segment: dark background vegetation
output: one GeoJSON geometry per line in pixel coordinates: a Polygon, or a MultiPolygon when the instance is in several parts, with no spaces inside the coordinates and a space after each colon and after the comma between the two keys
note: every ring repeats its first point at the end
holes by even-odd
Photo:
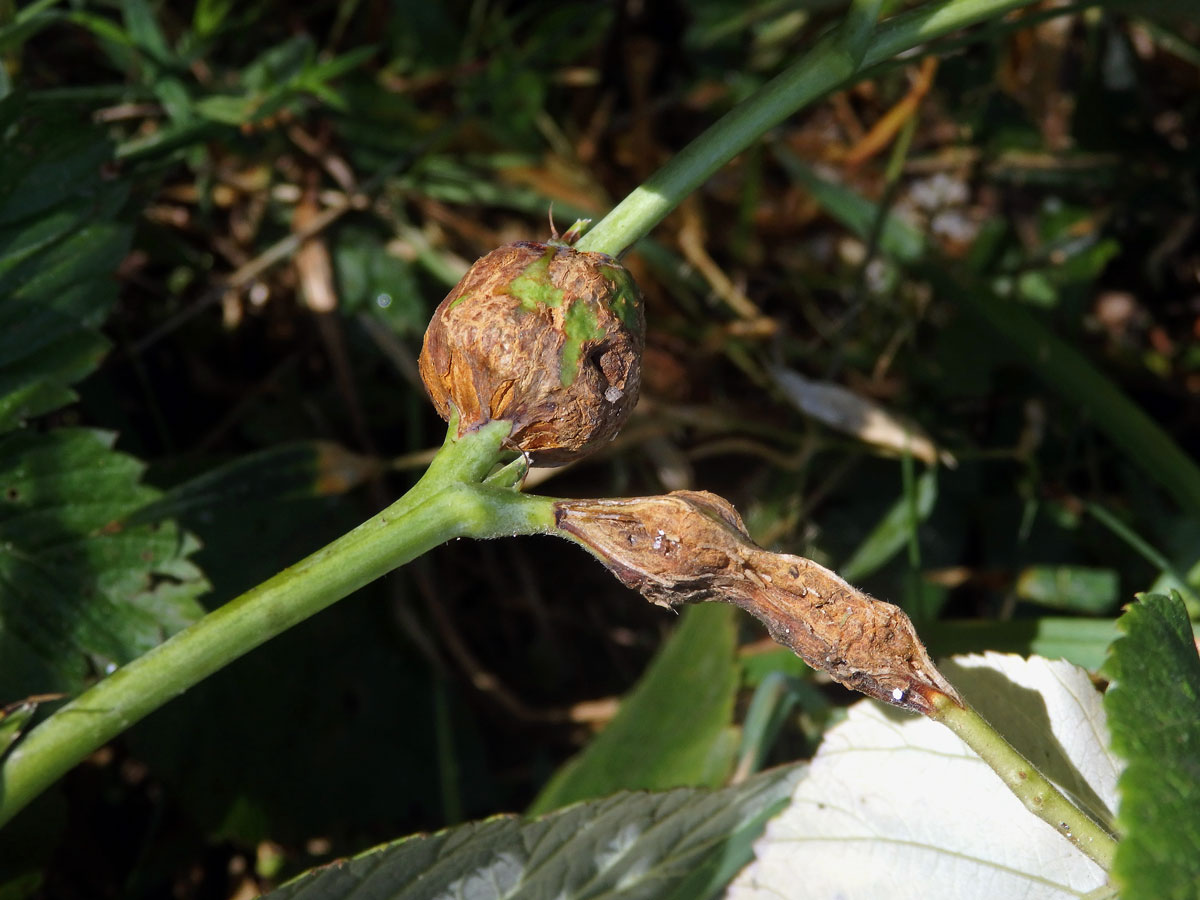
{"type": "MultiPolygon", "coordinates": [[[[1027,651],[1040,623],[1057,622],[1068,646],[1075,619],[1104,622],[1163,571],[1134,535],[1180,572],[1195,562],[1200,519],[1104,431],[1108,407],[1064,400],[1052,364],[1040,370],[967,311],[935,273],[1020,307],[1087,359],[1194,456],[1200,444],[1200,129],[1200,26],[1083,7],[1020,29],[996,22],[986,40],[891,68],[793,118],[713,178],[627,258],[646,294],[649,335],[642,405],[612,449],[533,488],[560,496],[605,496],[697,487],[732,499],[762,544],[840,566],[859,555],[858,577],[871,592],[907,606],[941,652],[989,646],[1027,651]],[[917,424],[954,463],[935,468],[806,417],[777,378],[781,368],[842,386],[917,424]],[[878,227],[858,236],[844,226],[856,197],[889,207],[927,247],[920,265],[889,251],[878,227]],[[888,529],[874,531],[888,509],[910,510],[888,529]],[[892,115],[899,132],[872,132],[892,115]],[[814,193],[812,178],[842,193],[814,193]]],[[[35,27],[14,31],[15,10],[0,3],[6,94],[21,96],[23,122],[108,137],[117,150],[100,175],[131,185],[116,215],[135,229],[117,273],[118,301],[102,328],[113,345],[74,402],[36,425],[80,424],[115,431],[118,448],[148,463],[145,481],[164,489],[194,485],[170,511],[204,545],[192,557],[213,587],[200,601],[211,609],[351,527],[408,487],[443,431],[414,374],[428,314],[471,260],[507,240],[547,238],[550,207],[561,230],[578,215],[599,216],[705,128],[804,50],[840,13],[832,3],[447,2],[127,2],[51,4],[35,27]],[[316,230],[314,217],[347,207],[316,230]]],[[[633,685],[676,618],[646,605],[575,548],[546,538],[443,547],[263,647],[163,709],[79,768],[24,817],[1,855],[45,868],[26,888],[56,897],[243,897],[303,869],[403,834],[527,806],[550,774],[612,711],[609,703],[633,685]]],[[[811,751],[814,724],[785,730],[772,761],[811,751]]],[[[745,659],[762,651],[762,632],[742,621],[745,659]]],[[[842,705],[849,695],[822,685],[824,702],[842,705]]]]}

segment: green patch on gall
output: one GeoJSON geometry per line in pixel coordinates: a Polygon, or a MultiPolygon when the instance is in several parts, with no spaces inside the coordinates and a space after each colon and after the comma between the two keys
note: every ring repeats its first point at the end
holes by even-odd
{"type": "Polygon", "coordinates": [[[587,341],[597,341],[605,336],[605,329],[599,325],[596,311],[589,300],[579,299],[572,303],[566,312],[564,319],[565,340],[563,345],[560,375],[563,387],[570,386],[577,375],[584,345],[587,341]]]}
{"type": "Polygon", "coordinates": [[[550,265],[558,249],[550,245],[541,256],[525,268],[522,273],[511,281],[506,289],[508,293],[519,300],[523,311],[533,311],[540,306],[557,307],[563,303],[564,291],[553,286],[550,276],[550,265]]]}
{"type": "Polygon", "coordinates": [[[605,278],[614,284],[614,292],[609,302],[612,311],[626,328],[636,332],[641,328],[638,314],[640,302],[636,288],[629,273],[622,268],[606,265],[601,270],[605,278]]]}

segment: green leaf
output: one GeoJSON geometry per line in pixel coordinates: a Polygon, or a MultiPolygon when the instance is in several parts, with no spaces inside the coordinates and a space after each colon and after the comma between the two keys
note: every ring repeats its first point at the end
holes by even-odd
{"type": "Polygon", "coordinates": [[[100,191],[103,186],[99,178],[103,164],[111,157],[111,144],[89,131],[83,131],[66,123],[47,122],[39,127],[27,129],[6,143],[0,153],[4,165],[0,167],[0,226],[26,219],[51,208],[66,200],[81,198],[100,191]]]}
{"type": "Polygon", "coordinates": [[[101,46],[112,62],[118,64],[121,69],[134,69],[138,63],[137,51],[131,35],[119,24],[104,16],[81,11],[74,11],[66,14],[66,20],[90,32],[100,41],[101,46]]]}
{"type": "Polygon", "coordinates": [[[152,87],[155,96],[163,106],[168,116],[173,120],[179,122],[187,122],[194,118],[193,102],[186,85],[180,78],[172,76],[162,76],[157,79],[152,87]]]}
{"type": "Polygon", "coordinates": [[[17,217],[10,225],[0,225],[0,277],[5,285],[14,285],[44,267],[41,257],[35,263],[29,261],[40,252],[50,251],[99,219],[113,215],[123,201],[126,193],[123,185],[113,185],[94,192],[83,202],[65,202],[45,211],[35,208],[29,213],[17,209],[23,202],[10,194],[3,202],[0,213],[6,212],[17,217]]]}
{"type": "Polygon", "coordinates": [[[316,51],[311,37],[305,34],[296,36],[265,51],[242,71],[240,81],[231,91],[213,94],[189,103],[189,111],[211,122],[238,126],[267,117],[295,102],[302,93],[307,92],[336,108],[345,108],[342,96],[327,86],[329,81],[360,65],[374,53],[373,47],[358,48],[324,63],[316,63],[316,51]]]}
{"type": "Polygon", "coordinates": [[[45,117],[35,126],[22,128],[0,150],[0,662],[0,701],[35,693],[77,690],[91,677],[138,656],[201,615],[195,598],[207,584],[187,558],[196,542],[170,522],[150,522],[128,527],[122,519],[159,495],[139,482],[141,463],[112,449],[113,435],[85,429],[13,430],[31,417],[49,412],[75,399],[70,386],[91,372],[109,347],[98,330],[116,299],[115,272],[130,245],[130,227],[114,219],[127,196],[127,184],[103,179],[103,165],[112,158],[112,144],[75,123],[45,117]]]}
{"type": "Polygon", "coordinates": [[[62,19],[61,14],[51,9],[61,0],[38,0],[20,11],[12,21],[0,26],[0,54],[10,54],[17,50],[32,37],[45,28],[62,19]]]}
{"type": "Polygon", "coordinates": [[[1105,697],[1114,751],[1128,762],[1118,784],[1120,796],[1117,820],[1123,835],[1115,857],[1113,873],[1121,887],[1122,900],[1169,900],[1195,897],[1200,878],[1200,720],[1200,658],[1185,610],[1177,596],[1142,595],[1117,622],[1124,635],[1113,644],[1103,672],[1113,681],[1105,697]]]}
{"type": "Polygon", "coordinates": [[[74,399],[69,386],[94,370],[109,345],[97,329],[115,302],[116,284],[111,275],[128,248],[130,229],[111,220],[128,194],[125,184],[101,182],[101,165],[112,156],[109,142],[50,122],[39,127],[25,130],[0,151],[0,431],[12,429],[28,418],[48,412],[74,399]]]}
{"type": "Polygon", "coordinates": [[[17,426],[26,418],[50,411],[72,402],[75,398],[74,393],[64,386],[46,381],[39,376],[35,376],[35,380],[22,384],[17,380],[6,378],[0,378],[0,430],[7,430],[17,426]]]}
{"type": "Polygon", "coordinates": [[[361,66],[375,54],[378,48],[373,45],[366,45],[352,50],[328,60],[311,65],[301,74],[301,83],[310,89],[313,84],[330,82],[361,66]]]}
{"type": "Polygon", "coordinates": [[[31,720],[38,706],[38,701],[26,700],[12,703],[0,709],[0,758],[4,755],[8,748],[14,743],[31,720]]]}
{"type": "Polygon", "coordinates": [[[791,676],[780,670],[765,675],[756,688],[745,715],[738,757],[738,774],[749,773],[760,770],[781,729],[797,704],[818,709],[827,703],[814,685],[807,679],[791,676]]]}
{"type": "Polygon", "coordinates": [[[757,688],[772,675],[779,674],[802,678],[810,674],[813,670],[790,649],[774,644],[771,648],[760,652],[744,653],[741,658],[742,677],[745,688],[757,688]]]}
{"type": "Polygon", "coordinates": [[[530,807],[531,814],[542,813],[584,799],[607,795],[621,789],[659,789],[684,785],[717,785],[727,776],[737,745],[731,729],[734,696],[737,686],[735,608],[721,604],[687,607],[678,627],[632,692],[625,698],[617,715],[580,755],[569,761],[554,775],[530,807]]]}
{"type": "Polygon", "coordinates": [[[1107,648],[1118,635],[1115,620],[1059,617],[1042,617],[1001,621],[959,620],[929,622],[922,634],[928,647],[936,656],[992,650],[1028,655],[1037,655],[1052,659],[1062,658],[1091,671],[1098,670],[1105,659],[1107,648]]]}
{"type": "Polygon", "coordinates": [[[145,52],[161,63],[170,60],[171,54],[165,36],[155,20],[154,15],[146,0],[122,0],[121,7],[126,30],[135,43],[145,52]]]}
{"type": "Polygon", "coordinates": [[[94,327],[101,322],[115,292],[115,283],[111,282],[114,263],[119,263],[128,245],[128,229],[121,224],[110,222],[96,222],[85,225],[69,237],[50,246],[36,256],[36,266],[29,261],[15,267],[0,284],[8,291],[11,300],[23,301],[35,312],[47,307],[53,310],[64,310],[81,325],[94,327]],[[95,303],[96,296],[109,302],[100,304],[95,303]]]}
{"type": "Polygon", "coordinates": [[[1094,613],[1102,613],[1112,609],[1118,599],[1119,579],[1116,570],[1073,566],[1031,566],[1021,572],[1016,585],[1017,595],[1024,600],[1055,608],[1094,613]]]}
{"type": "Polygon", "coordinates": [[[265,93],[288,84],[300,75],[316,54],[312,37],[307,34],[299,34],[264,51],[242,72],[242,84],[244,89],[250,92],[265,93]]]}
{"type": "MultiPolygon", "coordinates": [[[[875,230],[877,220],[881,214],[880,207],[851,188],[823,177],[781,146],[776,146],[773,151],[786,172],[806,189],[818,203],[845,227],[863,239],[870,237],[875,230]]],[[[885,256],[900,262],[911,263],[920,260],[926,253],[925,239],[921,232],[896,215],[885,213],[878,234],[878,246],[885,256]]]]}
{"type": "MultiPolygon", "coordinates": [[[[116,151],[116,157],[128,163],[152,158],[160,160],[178,152],[185,152],[221,133],[221,129],[215,124],[202,118],[196,118],[183,121],[170,121],[151,133],[132,137],[121,144],[116,151]]],[[[199,102],[192,105],[192,111],[200,115],[199,102]]]]}
{"type": "Polygon", "coordinates": [[[0,885],[0,900],[25,900],[29,898],[38,896],[44,881],[44,874],[39,871],[30,871],[0,885]]]}
{"type": "Polygon", "coordinates": [[[725,888],[741,869],[753,859],[754,844],[761,836],[768,821],[781,810],[785,803],[779,802],[763,809],[757,817],[747,820],[727,836],[720,847],[710,854],[689,873],[669,894],[665,895],[666,900],[697,900],[722,896],[725,888]]]}
{"type": "Polygon", "coordinates": [[[193,27],[199,37],[203,38],[211,35],[220,28],[228,16],[234,5],[233,0],[198,0],[193,15],[193,27]]]}
{"type": "Polygon", "coordinates": [[[349,225],[338,230],[333,248],[334,269],[344,309],[348,312],[364,312],[382,319],[399,335],[416,337],[422,335],[429,319],[430,311],[414,272],[412,264],[389,252],[380,236],[364,228],[349,225]]]}
{"type": "Polygon", "coordinates": [[[929,469],[917,480],[915,505],[905,496],[901,496],[888,510],[872,529],[850,558],[840,569],[841,576],[852,582],[869,576],[883,566],[906,545],[913,530],[930,515],[937,498],[936,470],[929,469]],[[915,506],[916,521],[912,521],[915,506]]]}
{"type": "Polygon", "coordinates": [[[1035,307],[1052,308],[1058,304],[1059,294],[1051,279],[1043,272],[1037,271],[1030,271],[1021,274],[1017,279],[1016,286],[1017,296],[1023,301],[1035,307]]]}
{"type": "Polygon", "coordinates": [[[126,527],[121,519],[158,494],[137,482],[143,466],[134,459],[111,450],[112,435],[85,429],[60,429],[44,434],[21,431],[0,438],[0,660],[0,699],[36,692],[78,690],[89,676],[107,671],[143,653],[200,616],[196,595],[206,588],[202,575],[186,558],[196,547],[194,540],[169,522],[126,527]]]}
{"type": "Polygon", "coordinates": [[[335,443],[323,441],[290,443],[268,448],[214,467],[169,489],[160,498],[138,510],[128,521],[132,523],[150,522],[164,518],[186,518],[190,516],[213,516],[221,506],[244,510],[248,504],[265,502],[269,505],[277,505],[287,500],[304,499],[344,493],[378,472],[381,466],[374,460],[354,454],[335,443]]]}
{"type": "Polygon", "coordinates": [[[193,105],[193,110],[197,115],[218,123],[237,126],[252,119],[262,100],[253,96],[215,94],[198,99],[193,105]]]}
{"type": "Polygon", "coordinates": [[[343,862],[318,869],[267,895],[271,899],[333,900],[352,897],[407,900],[459,897],[480,900],[531,898],[656,898],[666,896],[703,866],[732,861],[729,841],[778,806],[804,770],[791,766],[759,775],[737,786],[715,791],[685,788],[659,794],[622,794],[562,810],[531,822],[515,817],[498,817],[453,828],[432,835],[409,837],[343,862]]]}

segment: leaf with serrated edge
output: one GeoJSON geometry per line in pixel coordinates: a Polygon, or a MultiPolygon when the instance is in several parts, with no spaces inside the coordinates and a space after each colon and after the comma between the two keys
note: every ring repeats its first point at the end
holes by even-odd
{"type": "MultiPolygon", "coordinates": [[[[771,822],[756,849],[757,861],[742,872],[727,894],[728,900],[837,897],[843,900],[1052,900],[1075,897],[1105,884],[1105,873],[1047,824],[1032,816],[984,763],[951,732],[936,723],[864,701],[851,707],[846,721],[830,730],[786,811],[771,822]]],[[[974,707],[1060,787],[1107,822],[1114,806],[1119,762],[1107,751],[1108,735],[1101,699],[1085,671],[1065,662],[992,654],[958,658],[941,669],[974,707]]]]}
{"type": "Polygon", "coordinates": [[[1195,635],[1179,597],[1144,595],[1117,622],[1124,635],[1113,644],[1103,670],[1113,682],[1105,697],[1105,708],[1111,716],[1114,748],[1129,764],[1120,781],[1121,799],[1118,820],[1123,836],[1114,861],[1114,874],[1125,900],[1183,900],[1196,897],[1200,883],[1200,725],[1200,663],[1195,635]]]}
{"type": "Polygon", "coordinates": [[[196,596],[208,587],[201,574],[187,559],[196,541],[170,522],[128,525],[122,520],[159,493],[139,482],[143,464],[110,448],[114,435],[91,430],[62,428],[43,434],[21,431],[0,436],[0,660],[0,703],[33,692],[78,690],[88,676],[139,656],[203,614],[196,596]]]}
{"type": "Polygon", "coordinates": [[[46,128],[16,135],[10,144],[0,147],[0,307],[0,432],[18,427],[25,419],[47,413],[75,398],[69,386],[93,370],[109,346],[97,329],[116,299],[116,280],[112,276],[128,249],[131,228],[115,218],[129,191],[125,182],[101,182],[100,166],[111,154],[111,147],[101,136],[81,134],[77,128],[46,128]],[[56,181],[38,193],[29,189],[40,178],[56,181]],[[57,162],[47,169],[45,159],[57,162]]]}
{"type": "Polygon", "coordinates": [[[20,428],[26,420],[49,412],[75,399],[70,386],[96,368],[109,343],[97,330],[115,301],[117,282],[113,275],[128,250],[131,228],[118,217],[129,188],[123,180],[104,180],[101,168],[113,152],[104,136],[81,131],[77,124],[44,122],[29,129],[25,122],[0,149],[0,404],[0,670],[0,704],[31,693],[78,690],[88,680],[138,656],[198,618],[204,612],[195,598],[208,586],[189,558],[197,542],[170,522],[145,519],[135,525],[124,519],[159,493],[139,483],[143,466],[137,460],[112,450],[113,435],[93,430],[20,428]]]}
{"type": "Polygon", "coordinates": [[[498,817],[400,841],[310,872],[267,896],[273,900],[336,900],[349,897],[395,900],[501,900],[598,898],[655,900],[667,895],[699,866],[728,849],[725,839],[786,797],[803,768],[791,767],[762,773],[737,786],[716,790],[685,788],[662,793],[623,793],[570,807],[532,821],[511,817],[498,817]]]}

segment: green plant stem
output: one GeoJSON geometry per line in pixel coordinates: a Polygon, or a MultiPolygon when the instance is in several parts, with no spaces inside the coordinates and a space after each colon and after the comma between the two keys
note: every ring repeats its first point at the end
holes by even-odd
{"type": "Polygon", "coordinates": [[[716,171],[770,129],[811,102],[900,53],[957,30],[1031,4],[1034,0],[943,0],[888,19],[872,29],[879,3],[855,2],[842,25],[797,62],[766,84],[747,101],[740,103],[618,204],[575,245],[580,250],[602,252],[617,256],[641,238],[716,171]]]}
{"type": "Polygon", "coordinates": [[[1167,576],[1175,582],[1174,588],[1179,592],[1187,610],[1189,618],[1194,621],[1200,618],[1200,598],[1192,587],[1188,576],[1140,535],[1101,505],[1090,501],[1085,501],[1083,505],[1085,510],[1146,560],[1157,568],[1161,574],[1167,576]]]}
{"type": "Polygon", "coordinates": [[[935,704],[935,711],[930,717],[949,728],[973,750],[997,774],[1028,810],[1051,826],[1107,872],[1111,870],[1117,841],[1111,835],[1073,804],[1043,775],[976,712],[969,707],[961,707],[948,697],[942,696],[935,704]]]}
{"type": "Polygon", "coordinates": [[[500,457],[500,446],[510,429],[510,424],[496,421],[456,441],[452,423],[446,443],[422,478],[405,496],[352,531],[213,612],[143,656],[123,666],[50,716],[16,745],[0,767],[0,826],[74,765],[152,711],[242,655],[382,575],[454,537],[486,538],[554,530],[552,501],[523,495],[513,490],[479,484],[500,457]]]}

